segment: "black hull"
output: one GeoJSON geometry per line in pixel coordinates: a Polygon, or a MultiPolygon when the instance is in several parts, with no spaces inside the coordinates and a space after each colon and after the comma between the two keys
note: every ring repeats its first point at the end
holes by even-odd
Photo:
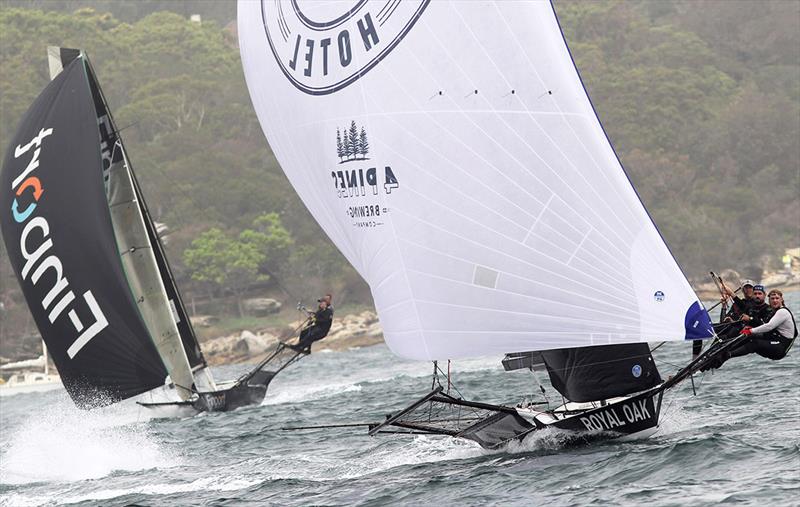
{"type": "Polygon", "coordinates": [[[234,385],[230,388],[222,390],[200,393],[192,405],[197,411],[218,412],[224,412],[251,405],[257,405],[262,402],[266,394],[268,386],[276,373],[268,371],[259,371],[246,382],[234,385]]]}
{"type": "Polygon", "coordinates": [[[650,390],[635,396],[599,407],[565,412],[560,410],[544,412],[540,415],[527,418],[518,413],[498,412],[460,431],[456,436],[475,441],[485,448],[495,449],[513,441],[521,441],[530,434],[550,428],[575,432],[575,442],[586,442],[653,433],[658,426],[663,390],[650,390]]]}
{"type": "Polygon", "coordinates": [[[732,339],[716,341],[696,359],[659,385],[621,400],[598,406],[587,406],[583,404],[571,404],[579,409],[569,410],[570,405],[552,410],[532,410],[480,403],[456,398],[444,393],[442,387],[438,387],[403,410],[387,417],[383,422],[368,424],[370,436],[383,433],[422,434],[445,435],[472,440],[489,449],[496,449],[514,441],[520,441],[531,433],[549,428],[575,432],[576,442],[586,442],[610,438],[629,437],[633,438],[649,436],[658,428],[662,400],[664,392],[713,364],[719,356],[748,338],[742,334],[732,339]]]}
{"type": "Polygon", "coordinates": [[[658,426],[663,391],[654,392],[649,391],[630,398],[593,409],[573,414],[560,421],[547,425],[564,430],[598,432],[606,432],[620,436],[636,434],[658,426]]]}
{"type": "Polygon", "coordinates": [[[551,411],[541,411],[511,408],[506,406],[485,404],[455,398],[443,393],[440,387],[382,423],[370,425],[369,434],[389,433],[436,434],[471,440],[488,449],[497,449],[511,442],[522,440],[530,434],[550,428],[574,432],[577,443],[630,436],[646,436],[654,432],[658,426],[663,390],[663,385],[639,394],[601,406],[568,411],[561,408],[551,411]]]}
{"type": "Polygon", "coordinates": [[[241,407],[260,404],[265,397],[269,384],[273,378],[285,368],[297,361],[304,353],[294,351],[291,356],[280,356],[286,349],[286,344],[280,343],[276,349],[251,370],[235,381],[230,387],[213,391],[195,392],[195,397],[190,400],[175,402],[158,402],[154,403],[138,402],[142,406],[154,409],[160,408],[179,407],[183,408],[190,407],[198,412],[227,412],[241,407]],[[268,364],[277,368],[273,371],[261,370],[268,364]]]}

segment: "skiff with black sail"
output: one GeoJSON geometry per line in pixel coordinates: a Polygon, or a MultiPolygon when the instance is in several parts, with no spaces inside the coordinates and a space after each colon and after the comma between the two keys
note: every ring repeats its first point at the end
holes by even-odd
{"type": "Polygon", "coordinates": [[[453,435],[493,448],[547,427],[645,437],[657,427],[663,391],[696,370],[699,362],[663,383],[646,342],[696,340],[715,336],[711,322],[634,189],[602,127],[572,59],[550,1],[431,1],[361,0],[348,2],[266,0],[238,2],[239,45],[250,94],[267,140],[299,196],[342,253],[369,284],[389,348],[400,357],[432,361],[509,353],[504,363],[508,369],[544,365],[564,401],[557,406],[537,405],[501,406],[465,400],[436,388],[412,405],[370,428],[370,435],[386,431],[453,435]]]}
{"type": "Polygon", "coordinates": [[[210,372],[175,283],[163,247],[90,62],[84,53],[74,49],[48,48],[51,81],[24,116],[6,153],[0,180],[0,200],[2,232],[8,254],[31,312],[69,394],[78,407],[87,408],[112,403],[160,388],[168,394],[166,402],[140,404],[152,407],[176,406],[198,411],[223,411],[261,402],[274,375],[300,356],[280,346],[252,370],[235,381],[216,384],[210,372]]]}

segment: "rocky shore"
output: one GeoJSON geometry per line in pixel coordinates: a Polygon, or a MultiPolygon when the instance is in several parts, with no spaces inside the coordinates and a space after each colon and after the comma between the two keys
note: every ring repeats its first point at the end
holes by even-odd
{"type": "MultiPolygon", "coordinates": [[[[213,365],[257,361],[279,341],[289,341],[294,335],[294,326],[256,330],[246,330],[233,334],[204,341],[202,346],[208,362],[213,365]]],[[[335,319],[328,336],[313,345],[313,352],[324,350],[345,350],[349,348],[374,345],[383,342],[382,330],[377,315],[369,310],[335,319]]],[[[785,292],[800,290],[800,271],[791,274],[781,273],[766,274],[761,281],[768,289],[777,288],[785,292]]],[[[694,282],[693,288],[702,301],[713,301],[719,298],[719,293],[713,282],[703,283],[694,282]]],[[[743,278],[736,271],[728,270],[720,274],[731,288],[737,288],[743,278]]],[[[199,322],[204,317],[197,317],[199,322]]]]}
{"type": "MultiPolygon", "coordinates": [[[[784,292],[800,291],[800,271],[794,270],[790,273],[767,273],[759,280],[755,281],[764,285],[767,290],[778,289],[784,292]]],[[[712,281],[703,282],[697,281],[692,281],[692,287],[700,299],[704,301],[710,301],[719,299],[720,295],[719,291],[716,286],[712,281]]],[[[740,286],[742,280],[747,278],[732,270],[727,270],[719,273],[727,286],[734,290],[740,286]]]]}
{"type": "MultiPolygon", "coordinates": [[[[201,345],[208,362],[213,365],[255,361],[262,358],[267,351],[275,347],[278,341],[287,341],[293,338],[294,327],[254,330],[245,330],[238,333],[204,341],[201,345]]],[[[350,348],[374,345],[383,341],[381,328],[376,314],[371,311],[364,311],[358,314],[347,315],[340,319],[335,319],[327,337],[313,345],[312,352],[324,350],[345,350],[350,348]]]]}

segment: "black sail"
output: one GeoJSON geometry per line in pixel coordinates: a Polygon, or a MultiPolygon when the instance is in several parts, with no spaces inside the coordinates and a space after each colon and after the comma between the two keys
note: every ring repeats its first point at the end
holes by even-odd
{"type": "Polygon", "coordinates": [[[44,90],[25,115],[6,153],[0,179],[0,224],[8,255],[38,328],[49,349],[67,390],[77,405],[84,408],[112,403],[163,385],[167,372],[139,314],[119,258],[103,183],[103,166],[95,105],[88,79],[88,68],[83,57],[73,60],[44,90]]]}
{"type": "MultiPolygon", "coordinates": [[[[146,230],[153,253],[174,318],[189,364],[194,370],[207,364],[176,284],[160,238],[157,232],[135,175],[130,166],[130,161],[126,161],[133,181],[137,204],[143,217],[146,230]]],[[[123,144],[111,112],[108,107],[90,62],[86,60],[87,73],[97,116],[97,122],[100,132],[103,171],[108,171],[112,165],[123,162],[123,149],[115,149],[123,144]]],[[[48,50],[58,63],[51,61],[51,67],[56,64],[56,68],[65,68],[75,59],[81,57],[81,51],[77,49],[52,47],[48,50]]]]}
{"type": "MultiPolygon", "coordinates": [[[[149,240],[164,287],[189,364],[193,369],[207,364],[183,303],[163,247],[135,175],[131,168],[131,173],[137,198],[137,204],[143,217],[149,240]]],[[[112,149],[118,145],[122,145],[122,141],[118,134],[117,128],[110,111],[107,106],[91,65],[87,61],[87,72],[96,110],[104,157],[104,170],[108,170],[109,165],[122,161],[122,149],[112,149]]],[[[73,58],[77,57],[75,52],[79,50],[61,48],[61,56],[62,64],[66,67],[73,58]]]]}
{"type": "Polygon", "coordinates": [[[546,367],[553,386],[568,400],[576,402],[584,402],[604,400],[645,390],[660,383],[661,379],[647,343],[636,343],[549,350],[541,352],[546,367]]]}

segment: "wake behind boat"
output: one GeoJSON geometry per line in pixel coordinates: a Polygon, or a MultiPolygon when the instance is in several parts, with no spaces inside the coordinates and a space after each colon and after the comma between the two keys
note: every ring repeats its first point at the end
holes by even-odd
{"type": "Polygon", "coordinates": [[[211,373],[179,293],[162,244],[92,66],[84,53],[76,49],[48,48],[51,81],[24,116],[7,152],[1,176],[0,208],[11,211],[2,213],[2,231],[9,257],[37,325],[71,398],[82,409],[109,404],[161,388],[171,400],[141,403],[150,407],[176,406],[201,411],[225,411],[261,402],[273,377],[302,356],[280,344],[248,373],[231,382],[217,383],[211,373]]]}

